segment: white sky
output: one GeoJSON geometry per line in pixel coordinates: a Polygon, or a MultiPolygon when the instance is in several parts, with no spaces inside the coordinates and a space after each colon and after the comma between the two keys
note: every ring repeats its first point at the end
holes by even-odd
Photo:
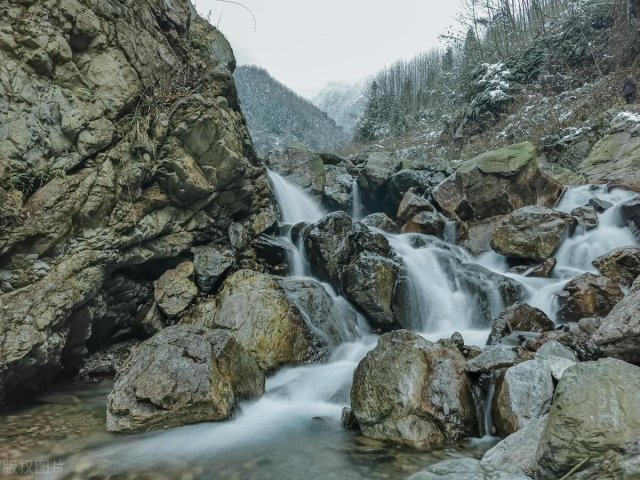
{"type": "Polygon", "coordinates": [[[239,64],[249,63],[263,66],[276,78],[302,95],[311,96],[332,80],[355,83],[399,59],[407,58],[438,44],[438,35],[444,33],[454,22],[454,16],[458,8],[458,0],[239,0],[255,14],[257,24],[255,30],[251,15],[241,7],[216,0],[194,0],[198,11],[205,16],[211,11],[211,22],[219,27],[231,42],[239,64]]]}

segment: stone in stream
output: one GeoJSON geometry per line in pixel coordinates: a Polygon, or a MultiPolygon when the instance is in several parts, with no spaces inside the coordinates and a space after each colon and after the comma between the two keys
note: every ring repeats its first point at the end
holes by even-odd
{"type": "Polygon", "coordinates": [[[591,476],[578,478],[627,478],[620,471],[610,476],[601,476],[600,468],[605,467],[602,457],[611,454],[615,457],[629,444],[640,439],[640,368],[619,360],[608,358],[593,362],[581,363],[569,368],[557,386],[552,407],[537,452],[535,479],[541,480],[562,477],[578,466],[578,471],[591,469],[591,476]]]}
{"type": "Polygon", "coordinates": [[[508,214],[517,209],[529,205],[553,206],[563,191],[563,186],[540,171],[536,158],[535,148],[529,141],[482,154],[464,164],[451,176],[433,190],[432,194],[435,201],[449,217],[465,221],[477,221],[500,215],[508,214]]]}
{"type": "Polygon", "coordinates": [[[378,229],[388,233],[395,234],[399,233],[399,227],[390,217],[383,213],[374,213],[368,215],[361,220],[363,224],[369,227],[378,229]]]}
{"type": "Polygon", "coordinates": [[[402,223],[406,222],[420,212],[434,212],[435,210],[434,206],[424,197],[415,193],[413,188],[410,188],[404,196],[398,208],[396,216],[397,221],[402,223]]]}
{"type": "Polygon", "coordinates": [[[355,370],[351,394],[351,407],[363,434],[372,438],[409,446],[426,448],[438,446],[477,434],[478,422],[469,379],[464,371],[465,357],[456,347],[445,342],[431,343],[415,333],[405,330],[399,330],[381,336],[376,347],[368,353],[355,370]]]}
{"type": "Polygon", "coordinates": [[[554,390],[553,379],[549,365],[542,361],[530,360],[511,367],[505,372],[504,376],[497,381],[493,405],[493,417],[497,432],[501,436],[505,437],[524,427],[533,420],[545,415],[549,410],[554,390]]]}
{"type": "Polygon", "coordinates": [[[325,164],[324,167],[326,180],[323,195],[323,201],[330,210],[338,210],[349,211],[352,207],[353,196],[352,191],[354,181],[352,177],[344,166],[328,165],[325,164]]]}
{"type": "Polygon", "coordinates": [[[445,228],[448,219],[438,212],[422,211],[412,217],[402,226],[401,231],[403,233],[419,233],[434,236],[440,238],[444,238],[445,228]]]}
{"type": "Polygon", "coordinates": [[[359,174],[357,179],[358,185],[363,196],[363,200],[365,204],[377,210],[383,210],[383,208],[375,208],[383,206],[386,186],[393,174],[397,171],[401,164],[400,160],[389,152],[383,151],[377,151],[369,153],[359,174]]]}
{"type": "Polygon", "coordinates": [[[512,305],[507,307],[501,312],[499,317],[493,321],[490,334],[486,345],[494,345],[500,342],[500,339],[509,335],[515,332],[543,332],[555,330],[555,325],[544,312],[523,302],[517,302],[512,305]]]}
{"type": "Polygon", "coordinates": [[[542,436],[548,415],[534,419],[521,429],[508,436],[484,454],[481,461],[503,471],[512,473],[529,477],[533,476],[536,468],[536,455],[539,442],[542,436]]]}
{"type": "Polygon", "coordinates": [[[217,297],[200,303],[184,318],[183,322],[213,329],[224,329],[234,336],[255,358],[260,367],[267,372],[285,365],[297,365],[326,358],[331,348],[344,341],[354,340],[356,336],[356,315],[343,305],[336,304],[319,283],[309,279],[281,278],[248,270],[241,270],[228,277],[217,297]]]}
{"type": "Polygon", "coordinates": [[[577,220],[579,226],[585,230],[589,230],[598,227],[599,222],[596,209],[592,206],[588,205],[586,206],[578,207],[571,211],[571,215],[577,220]]]}
{"type": "Polygon", "coordinates": [[[624,225],[630,228],[636,237],[640,239],[640,196],[635,198],[624,203],[620,206],[620,217],[624,225]]]}
{"type": "Polygon", "coordinates": [[[457,458],[440,462],[433,465],[412,475],[408,480],[531,480],[528,476],[497,468],[488,462],[481,461],[471,458],[457,458]]]}
{"type": "Polygon", "coordinates": [[[620,288],[616,282],[608,278],[590,273],[585,273],[571,280],[558,294],[560,309],[557,316],[563,321],[578,321],[583,318],[594,317],[601,317],[606,316],[617,303],[623,298],[623,294],[620,288]]]}
{"type": "Polygon", "coordinates": [[[304,242],[305,250],[311,269],[321,280],[329,282],[347,298],[365,313],[374,327],[386,330],[396,328],[398,323],[393,310],[393,301],[401,263],[395,257],[387,240],[382,234],[373,232],[360,222],[354,222],[345,212],[334,212],[304,230],[304,242]]]}
{"type": "Polygon", "coordinates": [[[264,392],[265,378],[252,356],[228,333],[187,325],[176,325],[165,329],[133,349],[129,357],[119,371],[112,391],[108,398],[107,415],[107,430],[125,432],[160,429],[201,422],[229,419],[239,400],[260,397],[264,392]]]}
{"type": "Polygon", "coordinates": [[[551,257],[540,264],[526,271],[524,275],[528,277],[549,278],[553,272],[557,264],[557,260],[555,258],[551,257]]]}
{"type": "Polygon", "coordinates": [[[518,209],[504,218],[495,230],[491,243],[492,248],[497,252],[510,258],[538,261],[544,261],[552,257],[563,241],[573,233],[577,224],[576,219],[567,214],[541,206],[529,206],[518,209]]]}
{"type": "Polygon", "coordinates": [[[598,329],[593,334],[592,341],[605,353],[610,356],[630,361],[636,364],[640,363],[640,278],[634,282],[628,295],[617,304],[601,322],[598,329]]]}
{"type": "Polygon", "coordinates": [[[630,285],[640,274],[640,246],[630,246],[615,249],[606,254],[595,259],[592,263],[598,270],[601,274],[623,285],[630,285]]]}

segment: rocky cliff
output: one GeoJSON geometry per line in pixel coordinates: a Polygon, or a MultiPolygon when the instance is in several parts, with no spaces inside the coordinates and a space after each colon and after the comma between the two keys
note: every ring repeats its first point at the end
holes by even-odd
{"type": "Polygon", "coordinates": [[[260,271],[248,246],[250,239],[275,225],[276,217],[264,169],[258,162],[241,113],[232,75],[235,64],[233,52],[221,33],[197,16],[188,0],[7,0],[0,7],[0,401],[39,390],[61,372],[74,371],[86,351],[126,337],[145,337],[171,321],[173,308],[159,308],[154,300],[186,298],[191,290],[153,295],[153,281],[185,259],[190,260],[200,244],[223,253],[231,268],[248,265],[260,271]]]}

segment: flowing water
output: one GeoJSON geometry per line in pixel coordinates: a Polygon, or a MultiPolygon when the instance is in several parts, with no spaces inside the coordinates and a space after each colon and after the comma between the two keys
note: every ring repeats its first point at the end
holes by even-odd
{"type": "MultiPolygon", "coordinates": [[[[470,441],[442,450],[424,452],[387,446],[343,429],[340,424],[341,409],[348,404],[353,372],[358,363],[376,343],[378,338],[368,333],[365,319],[358,315],[357,338],[336,348],[327,363],[282,369],[267,380],[267,393],[258,401],[243,404],[235,418],[228,422],[194,425],[157,433],[101,438],[99,446],[77,449],[71,455],[61,455],[65,472],[103,472],[108,475],[133,472],[158,472],[161,478],[290,479],[353,479],[402,478],[443,458],[480,456],[491,444],[470,441]]],[[[634,243],[630,232],[618,225],[617,206],[634,195],[622,191],[608,192],[603,188],[578,187],[570,190],[557,207],[567,212],[596,196],[616,205],[601,215],[599,228],[577,234],[565,242],[557,255],[558,264],[552,279],[535,279],[507,273],[507,260],[495,254],[474,258],[452,243],[417,234],[387,235],[391,246],[402,261],[409,292],[407,309],[411,312],[412,328],[433,341],[460,330],[468,344],[485,344],[490,319],[495,317],[504,305],[495,285],[495,273],[504,273],[522,283],[528,301],[553,316],[555,312],[554,296],[569,279],[582,272],[591,270],[590,260],[615,247],[634,243]]],[[[280,208],[284,237],[289,240],[289,227],[296,223],[317,221],[325,214],[317,201],[277,174],[268,172],[280,208]]],[[[301,246],[292,244],[291,275],[310,277],[301,246]]],[[[350,309],[348,302],[325,285],[332,298],[350,309]]],[[[354,185],[354,215],[358,215],[355,199],[359,195],[354,185]]],[[[446,240],[456,237],[450,226],[446,240]]]]}

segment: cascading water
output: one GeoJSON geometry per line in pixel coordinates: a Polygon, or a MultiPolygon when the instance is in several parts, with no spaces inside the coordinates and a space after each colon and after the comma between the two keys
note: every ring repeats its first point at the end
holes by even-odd
{"type": "Polygon", "coordinates": [[[361,220],[364,216],[364,209],[362,203],[362,199],[361,195],[360,188],[357,181],[357,177],[353,180],[351,192],[352,200],[352,212],[351,217],[355,220],[361,220]]]}
{"type": "MultiPolygon", "coordinates": [[[[66,462],[73,466],[89,464],[98,465],[104,472],[119,473],[163,469],[169,477],[175,477],[196,464],[220,478],[297,478],[301,477],[354,479],[390,477],[375,466],[363,473],[362,453],[354,450],[352,438],[339,424],[342,407],[349,404],[349,392],[354,370],[358,363],[377,342],[377,337],[366,334],[366,321],[358,315],[360,339],[337,346],[326,363],[283,369],[268,379],[265,395],[256,402],[243,404],[236,418],[227,422],[183,427],[165,432],[130,437],[69,457],[66,462]]],[[[455,232],[450,225],[445,241],[418,234],[387,235],[391,246],[404,263],[403,274],[408,282],[407,308],[413,321],[412,328],[431,340],[448,337],[458,329],[468,344],[484,345],[487,337],[488,321],[496,316],[504,304],[496,284],[496,272],[515,279],[524,286],[528,302],[541,308],[553,317],[555,295],[568,280],[583,272],[592,270],[590,263],[595,257],[617,247],[635,243],[631,231],[618,225],[617,206],[634,195],[621,191],[608,192],[605,188],[577,187],[567,192],[557,208],[569,212],[594,197],[611,202],[614,206],[599,216],[600,226],[595,229],[578,233],[566,241],[557,254],[558,263],[551,279],[534,278],[508,273],[506,259],[496,254],[487,254],[475,259],[453,243],[455,232]]],[[[279,205],[286,238],[290,238],[288,227],[301,221],[314,222],[322,217],[323,212],[315,200],[279,175],[268,172],[279,205]]],[[[483,434],[491,434],[491,406],[493,383],[479,385],[476,393],[483,434]]],[[[292,245],[292,251],[297,253],[291,273],[308,279],[309,273],[302,250],[292,245]]],[[[348,309],[348,302],[325,285],[332,301],[348,309]]],[[[347,328],[341,338],[352,338],[353,328],[347,328]]],[[[419,467],[423,467],[427,461],[422,458],[419,467]]],[[[202,472],[194,478],[205,478],[202,472]]]]}

